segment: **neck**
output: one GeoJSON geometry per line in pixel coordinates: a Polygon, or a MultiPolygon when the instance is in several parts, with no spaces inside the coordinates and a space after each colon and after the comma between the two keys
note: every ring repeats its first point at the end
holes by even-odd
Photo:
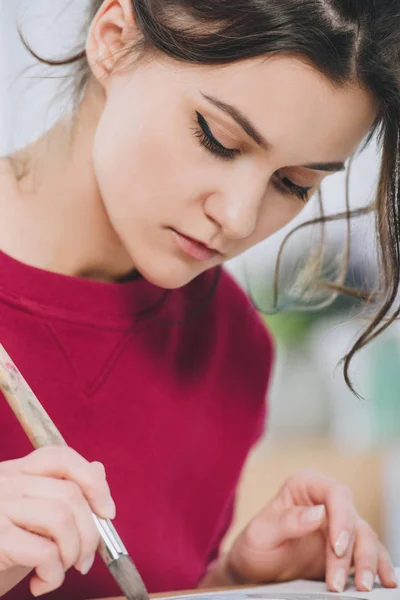
{"type": "Polygon", "coordinates": [[[134,269],[132,262],[115,233],[106,212],[97,184],[93,168],[92,153],[93,142],[97,125],[101,112],[101,101],[93,94],[87,94],[72,124],[67,118],[61,121],[40,140],[6,160],[0,172],[0,206],[3,216],[0,226],[0,248],[18,260],[37,267],[63,274],[107,281],[119,279],[134,269]]]}

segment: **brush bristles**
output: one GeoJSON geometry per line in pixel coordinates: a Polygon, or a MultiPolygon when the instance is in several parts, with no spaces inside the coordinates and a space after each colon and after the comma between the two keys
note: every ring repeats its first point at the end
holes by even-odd
{"type": "Polygon", "coordinates": [[[109,566],[110,571],[124,594],[127,600],[150,600],[144,584],[134,564],[129,556],[121,555],[118,559],[112,562],[109,566]]]}

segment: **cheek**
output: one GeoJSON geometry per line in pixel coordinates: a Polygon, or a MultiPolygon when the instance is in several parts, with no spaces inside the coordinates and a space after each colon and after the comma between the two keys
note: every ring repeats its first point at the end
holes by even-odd
{"type": "Polygon", "coordinates": [[[191,154],[192,149],[187,139],[177,139],[173,132],[169,131],[164,123],[157,123],[140,113],[134,115],[134,119],[128,122],[113,111],[105,109],[96,133],[93,158],[95,171],[99,187],[106,209],[113,220],[127,219],[152,213],[158,211],[161,216],[177,210],[190,198],[195,176],[191,154]]]}
{"type": "Polygon", "coordinates": [[[268,194],[265,199],[259,213],[256,226],[252,235],[241,243],[240,247],[236,248],[235,255],[238,255],[259,243],[265,240],[286,226],[300,214],[306,205],[296,198],[286,197],[281,195],[273,188],[268,194]]]}
{"type": "Polygon", "coordinates": [[[285,196],[280,194],[274,188],[268,192],[269,196],[266,200],[262,208],[255,233],[256,243],[265,239],[277,232],[288,224],[300,214],[306,205],[298,198],[285,196]]]}
{"type": "Polygon", "coordinates": [[[134,210],[136,203],[144,203],[146,192],[155,170],[160,168],[160,157],[157,152],[153,152],[150,161],[148,148],[141,142],[141,134],[133,122],[128,125],[116,116],[105,112],[99,124],[96,134],[94,146],[93,161],[100,192],[106,208],[113,217],[117,219],[129,218],[134,210]]]}

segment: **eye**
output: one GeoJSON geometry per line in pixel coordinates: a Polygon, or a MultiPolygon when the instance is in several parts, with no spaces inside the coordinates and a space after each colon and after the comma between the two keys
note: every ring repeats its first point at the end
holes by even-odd
{"type": "Polygon", "coordinates": [[[309,192],[312,190],[313,186],[305,187],[300,186],[296,184],[286,177],[278,170],[275,174],[276,179],[273,180],[274,186],[282,193],[287,196],[296,196],[305,203],[309,197],[309,192]]]}
{"type": "Polygon", "coordinates": [[[228,149],[217,140],[213,134],[205,118],[200,113],[196,111],[197,121],[199,128],[194,129],[194,135],[199,140],[201,145],[207,149],[211,153],[219,158],[227,160],[232,160],[242,153],[239,149],[228,149]]]}

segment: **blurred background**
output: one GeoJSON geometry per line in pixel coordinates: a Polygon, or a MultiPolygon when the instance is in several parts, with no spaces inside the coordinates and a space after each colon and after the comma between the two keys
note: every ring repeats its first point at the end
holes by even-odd
{"type": "MultiPolygon", "coordinates": [[[[314,254],[321,234],[319,227],[307,228],[291,236],[280,257],[277,294],[274,285],[278,254],[287,234],[296,226],[320,214],[317,196],[290,226],[231,264],[227,267],[252,296],[276,340],[277,358],[269,401],[269,415],[265,436],[249,459],[240,488],[236,521],[226,543],[273,494],[290,474],[301,468],[314,468],[336,477],[350,486],[361,514],[373,525],[389,548],[395,563],[400,566],[400,365],[400,328],[396,325],[356,356],[351,369],[352,382],[365,400],[358,400],[345,385],[340,361],[367,322],[368,314],[356,300],[344,297],[332,299],[326,293],[310,294],[306,265],[318,258],[327,278],[337,277],[346,251],[347,228],[345,220],[330,223],[325,230],[326,252],[314,254]]],[[[77,0],[0,0],[0,153],[5,154],[30,142],[51,126],[63,110],[68,109],[68,99],[56,97],[60,85],[64,85],[68,70],[38,67],[22,46],[17,33],[18,24],[37,53],[54,58],[68,54],[75,43],[85,3],[77,0]]],[[[373,217],[367,215],[353,220],[351,234],[350,268],[344,276],[347,284],[373,290],[378,272],[373,217]]],[[[367,206],[374,196],[379,170],[379,148],[374,140],[353,162],[348,186],[351,209],[367,206]]],[[[345,209],[346,173],[329,177],[322,190],[322,201],[325,214],[334,214],[345,209]]]]}

